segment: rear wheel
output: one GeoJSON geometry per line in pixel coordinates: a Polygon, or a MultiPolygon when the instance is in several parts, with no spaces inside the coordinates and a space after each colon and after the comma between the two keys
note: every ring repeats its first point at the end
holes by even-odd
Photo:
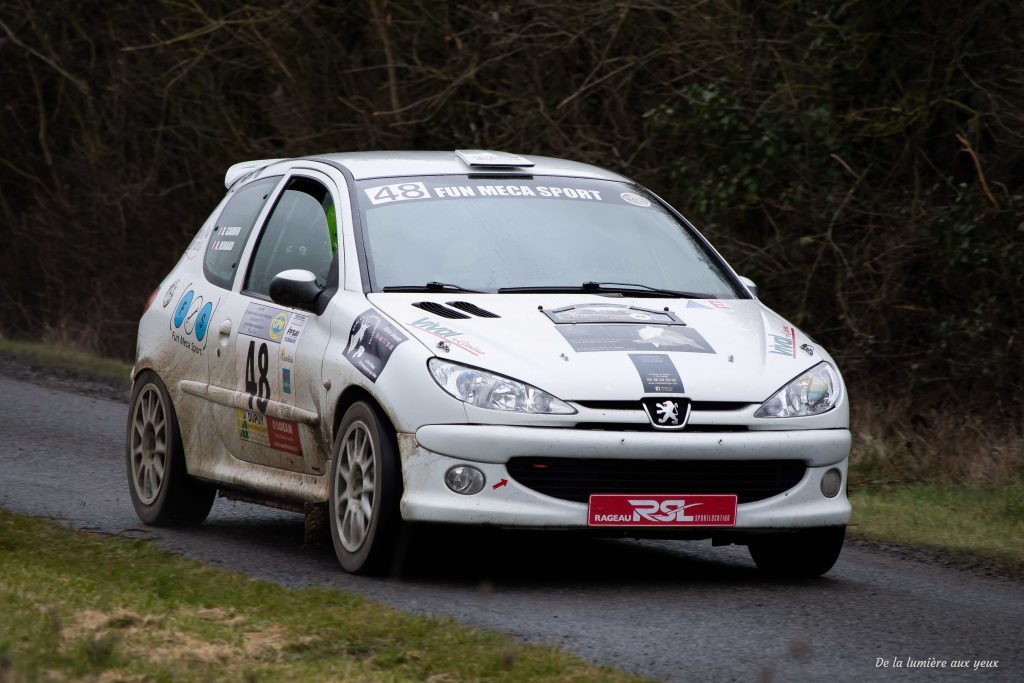
{"type": "Polygon", "coordinates": [[[347,571],[360,574],[377,574],[390,569],[398,542],[401,524],[399,505],[401,494],[401,475],[395,435],[389,424],[376,408],[365,402],[358,402],[349,408],[339,426],[331,469],[331,486],[329,508],[332,541],[339,561],[347,571]]]}
{"type": "Polygon", "coordinates": [[[214,488],[191,477],[187,474],[180,431],[175,412],[166,388],[156,374],[146,371],[137,378],[132,395],[126,438],[126,462],[130,495],[137,514],[144,523],[155,526],[195,525],[205,520],[212,506],[216,492],[214,488]]]}
{"type": "Polygon", "coordinates": [[[833,567],[839,556],[843,545],[846,526],[809,529],[763,537],[750,542],[748,548],[753,560],[759,569],[768,574],[779,577],[800,578],[816,577],[826,573],[833,567]]]}

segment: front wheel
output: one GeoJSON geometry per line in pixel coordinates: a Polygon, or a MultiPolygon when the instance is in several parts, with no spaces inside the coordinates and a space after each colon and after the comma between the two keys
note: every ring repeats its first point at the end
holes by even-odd
{"type": "Polygon", "coordinates": [[[846,526],[810,529],[767,536],[750,541],[748,549],[754,562],[761,571],[774,576],[790,578],[808,578],[823,575],[833,567],[839,556],[843,545],[846,526]]]}
{"type": "Polygon", "coordinates": [[[358,402],[349,408],[339,426],[332,460],[329,511],[332,542],[337,556],[344,569],[356,574],[377,574],[389,569],[395,555],[401,524],[399,505],[401,494],[401,473],[394,431],[377,409],[365,402],[358,402]]]}
{"type": "Polygon", "coordinates": [[[187,472],[181,435],[175,412],[166,388],[154,373],[146,371],[137,378],[133,389],[126,438],[126,462],[130,496],[139,518],[150,526],[183,526],[199,524],[206,519],[214,501],[216,489],[189,476],[187,472]]]}

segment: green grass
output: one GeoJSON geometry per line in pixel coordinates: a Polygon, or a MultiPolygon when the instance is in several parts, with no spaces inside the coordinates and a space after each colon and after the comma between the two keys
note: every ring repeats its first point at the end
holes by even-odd
{"type": "Polygon", "coordinates": [[[182,558],[142,541],[77,533],[44,521],[0,511],[0,680],[73,679],[184,681],[192,680],[283,681],[307,680],[458,681],[635,681],[639,679],[597,667],[550,648],[523,645],[506,636],[461,626],[452,620],[412,616],[333,589],[289,589],[182,558]]]}
{"type": "Polygon", "coordinates": [[[33,365],[72,371],[102,379],[128,383],[131,365],[118,360],[102,357],[69,347],[46,343],[21,341],[0,337],[0,354],[15,356],[33,365]]]}
{"type": "Polygon", "coordinates": [[[930,483],[918,483],[874,491],[856,490],[851,498],[854,510],[851,531],[854,535],[885,542],[942,549],[987,559],[1019,575],[1024,567],[1024,482],[999,488],[930,483]]]}

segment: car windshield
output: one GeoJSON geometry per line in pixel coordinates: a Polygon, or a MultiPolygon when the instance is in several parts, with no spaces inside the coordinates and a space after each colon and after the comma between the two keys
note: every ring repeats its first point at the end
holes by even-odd
{"type": "Polygon", "coordinates": [[[536,176],[489,178],[458,176],[429,176],[367,180],[357,184],[363,228],[363,240],[373,291],[406,287],[457,289],[488,291],[511,288],[570,288],[606,282],[609,290],[623,284],[684,292],[711,298],[736,298],[738,294],[716,259],[691,231],[641,189],[619,182],[586,179],[536,176]]]}

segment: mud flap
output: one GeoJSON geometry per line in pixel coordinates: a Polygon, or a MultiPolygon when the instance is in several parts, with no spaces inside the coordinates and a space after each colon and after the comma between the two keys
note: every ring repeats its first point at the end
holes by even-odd
{"type": "Polygon", "coordinates": [[[328,502],[306,503],[304,509],[305,516],[303,545],[316,545],[331,542],[328,506],[328,502]]]}

